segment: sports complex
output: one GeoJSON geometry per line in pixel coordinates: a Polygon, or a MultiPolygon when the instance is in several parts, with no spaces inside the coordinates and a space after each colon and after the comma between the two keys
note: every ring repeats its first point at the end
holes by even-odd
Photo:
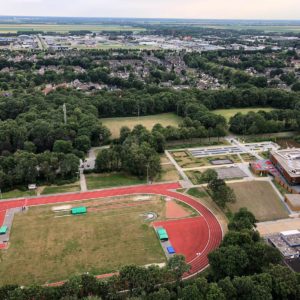
{"type": "MultiPolygon", "coordinates": [[[[191,268],[183,277],[189,278],[204,270],[208,265],[208,254],[220,245],[222,238],[222,229],[218,221],[211,211],[201,203],[193,198],[177,191],[181,187],[179,183],[166,183],[160,184],[143,185],[40,197],[25,198],[9,200],[0,202],[0,226],[7,230],[0,243],[1,251],[2,266],[11,272],[4,283],[15,283],[14,278],[21,283],[27,284],[22,279],[17,277],[20,269],[31,270],[32,265],[41,265],[45,270],[47,261],[54,259],[58,266],[64,266],[66,260],[72,261],[73,269],[65,268],[66,273],[51,273],[46,279],[47,273],[39,277],[34,271],[26,271],[30,280],[35,279],[37,283],[48,282],[58,282],[67,278],[75,272],[90,272],[105,277],[118,270],[123,265],[134,263],[141,265],[157,263],[165,263],[168,258],[176,253],[184,255],[191,268]],[[158,228],[163,228],[167,236],[166,241],[161,241],[157,233],[158,228]],[[93,263],[101,262],[101,268],[94,268],[93,263]],[[48,247],[53,247],[54,257],[48,247]],[[63,248],[55,253],[55,249],[59,249],[61,244],[63,248]],[[16,265],[15,271],[11,269],[16,265]],[[168,247],[169,252],[165,251],[168,247]]],[[[0,271],[0,276],[6,275],[5,270],[0,271]]]]}

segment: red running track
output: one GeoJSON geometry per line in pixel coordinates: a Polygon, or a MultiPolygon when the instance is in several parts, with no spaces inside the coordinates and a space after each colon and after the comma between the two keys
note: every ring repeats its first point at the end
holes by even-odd
{"type": "MultiPolygon", "coordinates": [[[[192,234],[185,238],[172,229],[172,223],[170,223],[170,240],[178,245],[182,252],[187,255],[187,263],[191,264],[191,269],[185,277],[190,277],[200,272],[208,266],[208,254],[220,245],[222,238],[222,230],[220,224],[210,210],[200,203],[189,196],[178,193],[175,190],[181,187],[178,183],[163,184],[145,185],[101,190],[70,194],[63,194],[52,196],[39,197],[23,199],[9,200],[0,202],[0,225],[3,225],[3,217],[7,209],[25,206],[35,206],[59,203],[70,202],[110,197],[134,194],[157,194],[172,197],[189,205],[199,212],[201,216],[199,217],[181,220],[177,221],[181,228],[183,234],[188,234],[184,228],[187,225],[191,230],[192,234]]],[[[0,244],[0,249],[5,246],[0,244]]]]}

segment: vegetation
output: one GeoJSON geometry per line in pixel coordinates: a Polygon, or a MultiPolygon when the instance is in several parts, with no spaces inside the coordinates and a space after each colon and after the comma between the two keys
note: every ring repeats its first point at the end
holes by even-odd
{"type": "Polygon", "coordinates": [[[262,111],[269,112],[275,109],[271,108],[258,108],[253,107],[249,108],[240,108],[224,109],[214,110],[213,113],[221,115],[226,118],[227,121],[230,121],[231,117],[234,117],[237,113],[246,114],[250,112],[257,112],[262,111]]]}
{"type": "Polygon", "coordinates": [[[153,266],[147,268],[131,265],[121,268],[120,273],[106,281],[98,280],[91,275],[86,274],[72,278],[61,286],[55,287],[40,286],[21,287],[14,285],[3,286],[0,290],[1,297],[8,300],[36,298],[48,300],[57,299],[134,299],[156,300],[179,299],[222,299],[226,300],[249,299],[286,299],[297,300],[300,295],[300,277],[288,268],[281,265],[281,257],[278,251],[264,242],[255,229],[255,217],[244,208],[233,216],[232,220],[229,224],[229,229],[220,247],[209,255],[210,269],[205,275],[184,282],[180,281],[182,274],[189,269],[182,256],[176,255],[172,257],[164,268],[153,266]]]}
{"type": "Polygon", "coordinates": [[[234,203],[230,203],[227,207],[233,212],[237,212],[240,208],[245,207],[254,214],[259,221],[269,221],[288,217],[288,212],[272,187],[269,182],[256,181],[254,182],[249,182],[233,183],[228,185],[233,189],[236,196],[237,201],[234,203]]]}
{"type": "Polygon", "coordinates": [[[69,212],[57,213],[52,212],[51,206],[43,206],[32,208],[24,214],[16,214],[10,237],[10,248],[1,255],[0,284],[20,284],[25,285],[59,281],[74,275],[86,272],[96,275],[119,270],[123,265],[130,264],[144,265],[151,263],[160,263],[165,261],[165,257],[154,230],[140,215],[146,212],[155,211],[162,219],[164,215],[164,208],[165,202],[158,197],[150,197],[148,201],[143,201],[142,205],[135,205],[137,196],[108,199],[96,199],[78,203],[77,206],[84,205],[89,207],[87,215],[81,216],[70,216],[69,212]]]}
{"type": "Polygon", "coordinates": [[[173,113],[165,113],[161,114],[136,117],[131,117],[111,118],[107,118],[101,119],[102,124],[106,126],[110,130],[112,138],[119,138],[120,134],[120,129],[125,126],[132,130],[135,126],[141,124],[151,131],[155,124],[160,124],[164,127],[170,126],[174,127],[178,127],[178,126],[182,119],[173,113]]]}
{"type": "Polygon", "coordinates": [[[111,172],[113,173],[94,174],[90,174],[86,175],[87,187],[89,190],[106,188],[110,187],[121,186],[126,186],[140,184],[146,183],[146,180],[137,178],[138,177],[132,176],[128,174],[120,172],[111,172]]]}

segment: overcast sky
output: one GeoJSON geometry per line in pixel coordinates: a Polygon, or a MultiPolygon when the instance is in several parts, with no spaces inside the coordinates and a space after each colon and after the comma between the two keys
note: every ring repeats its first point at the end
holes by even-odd
{"type": "Polygon", "coordinates": [[[0,0],[0,15],[16,15],[47,16],[72,16],[95,17],[126,17],[159,18],[203,18],[208,19],[212,18],[225,19],[300,19],[300,0],[0,0]]]}

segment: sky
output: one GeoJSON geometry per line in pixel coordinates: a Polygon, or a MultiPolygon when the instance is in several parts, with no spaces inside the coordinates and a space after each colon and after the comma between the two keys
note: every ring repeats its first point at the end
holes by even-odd
{"type": "Polygon", "coordinates": [[[0,15],[41,16],[61,16],[84,17],[129,17],[152,18],[184,18],[207,19],[300,19],[300,0],[0,0],[0,15]]]}

